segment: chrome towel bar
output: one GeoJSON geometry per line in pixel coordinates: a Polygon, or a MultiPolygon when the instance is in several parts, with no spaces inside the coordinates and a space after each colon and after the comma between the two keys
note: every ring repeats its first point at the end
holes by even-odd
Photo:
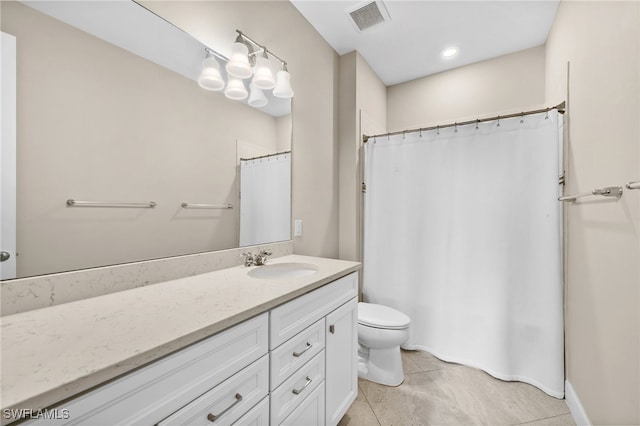
{"type": "Polygon", "coordinates": [[[588,192],[577,194],[560,197],[557,199],[560,201],[570,202],[574,201],[579,198],[593,195],[609,197],[615,197],[619,199],[623,193],[623,188],[619,186],[612,187],[607,187],[599,189],[595,189],[590,192],[588,192]]]}
{"type": "Polygon", "coordinates": [[[153,208],[157,206],[157,203],[152,201],[150,202],[139,203],[119,202],[95,201],[83,201],[68,199],[65,204],[70,207],[108,207],[131,208],[153,208]]]}
{"type": "Polygon", "coordinates": [[[637,182],[627,182],[626,184],[626,188],[632,190],[636,189],[640,189],[640,181],[635,181],[637,182]]]}
{"type": "Polygon", "coordinates": [[[182,202],[181,207],[187,209],[232,209],[234,205],[230,204],[219,205],[211,204],[199,204],[187,203],[183,203],[182,202]]]}

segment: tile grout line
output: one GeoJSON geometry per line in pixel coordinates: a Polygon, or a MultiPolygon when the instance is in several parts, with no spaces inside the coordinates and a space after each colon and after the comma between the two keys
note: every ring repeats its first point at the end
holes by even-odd
{"type": "MultiPolygon", "coordinates": [[[[376,413],[373,408],[365,392],[362,391],[363,396],[366,402],[377,421],[379,426],[382,426],[382,424],[376,413]]],[[[360,385],[358,383],[358,388],[360,392],[361,390],[360,385]]]]}
{"type": "Polygon", "coordinates": [[[552,419],[560,417],[565,416],[568,414],[570,415],[570,411],[569,413],[565,413],[553,416],[540,418],[532,420],[527,422],[515,424],[511,426],[522,426],[546,420],[552,419]]]}

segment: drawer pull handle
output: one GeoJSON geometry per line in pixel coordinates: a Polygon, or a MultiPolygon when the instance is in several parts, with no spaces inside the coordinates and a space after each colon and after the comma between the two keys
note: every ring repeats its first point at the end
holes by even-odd
{"type": "Polygon", "coordinates": [[[210,422],[214,422],[227,412],[230,410],[244,398],[238,393],[236,393],[235,396],[236,401],[235,401],[228,407],[219,414],[215,415],[211,413],[207,414],[207,418],[210,422]]]}
{"type": "Polygon", "coordinates": [[[330,333],[333,334],[335,333],[335,325],[330,325],[329,328],[330,333]]]}
{"type": "Polygon", "coordinates": [[[292,390],[293,394],[297,395],[301,393],[312,381],[312,379],[308,376],[306,376],[306,383],[299,389],[294,389],[292,390]]]}
{"type": "Polygon", "coordinates": [[[305,353],[307,351],[313,346],[311,343],[307,342],[306,344],[306,348],[300,352],[293,352],[293,356],[295,357],[299,357],[305,353]]]}

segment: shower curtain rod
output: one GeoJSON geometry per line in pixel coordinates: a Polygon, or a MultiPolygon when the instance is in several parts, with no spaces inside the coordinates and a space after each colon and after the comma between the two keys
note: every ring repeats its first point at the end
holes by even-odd
{"type": "Polygon", "coordinates": [[[542,109],[526,111],[522,112],[479,119],[440,125],[414,129],[393,132],[374,135],[363,135],[363,142],[367,143],[370,138],[387,136],[387,137],[395,135],[432,130],[478,123],[482,122],[493,121],[502,119],[519,117],[546,112],[554,109],[558,110],[559,113],[564,114],[565,110],[565,100],[559,104],[555,106],[542,109]]]}
{"type": "Polygon", "coordinates": [[[286,151],[268,154],[260,156],[249,158],[240,158],[240,161],[249,161],[253,160],[260,159],[277,156],[285,154],[289,154],[291,153],[290,149],[289,151],[286,151]]]}

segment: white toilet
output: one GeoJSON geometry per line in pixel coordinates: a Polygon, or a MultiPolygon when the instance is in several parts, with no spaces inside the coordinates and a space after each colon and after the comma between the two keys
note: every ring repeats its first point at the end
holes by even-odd
{"type": "Polygon", "coordinates": [[[400,347],[409,337],[410,317],[392,308],[382,305],[360,302],[358,306],[358,340],[359,344],[358,357],[358,373],[359,377],[381,384],[391,386],[399,386],[404,380],[400,347]]]}

